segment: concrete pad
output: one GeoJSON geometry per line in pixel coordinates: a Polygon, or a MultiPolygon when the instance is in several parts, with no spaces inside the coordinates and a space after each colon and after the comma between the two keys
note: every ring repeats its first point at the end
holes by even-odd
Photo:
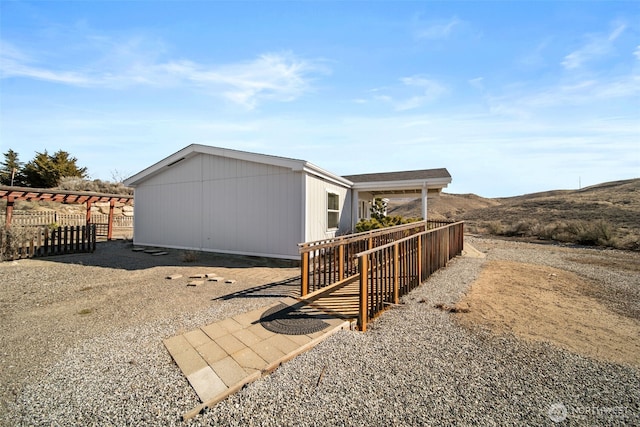
{"type": "Polygon", "coordinates": [[[259,356],[252,350],[249,348],[244,348],[230,356],[242,367],[246,370],[259,370],[263,369],[267,366],[267,362],[259,356]]]}
{"type": "Polygon", "coordinates": [[[163,256],[168,254],[168,252],[164,251],[160,252],[157,252],[150,255],[154,256],[163,256]]]}
{"type": "Polygon", "coordinates": [[[197,349],[199,347],[212,341],[206,334],[199,329],[188,332],[183,335],[186,339],[193,347],[197,349]]]}
{"type": "Polygon", "coordinates": [[[242,329],[237,331],[232,334],[234,336],[244,344],[244,345],[249,346],[256,343],[261,341],[262,339],[257,336],[247,329],[242,329]]]}
{"type": "Polygon", "coordinates": [[[230,355],[214,341],[209,341],[209,342],[201,346],[196,349],[201,356],[210,366],[219,361],[230,355]]]}
{"type": "Polygon", "coordinates": [[[225,279],[222,277],[211,277],[213,278],[209,278],[209,281],[219,282],[223,282],[225,279]]]}
{"type": "Polygon", "coordinates": [[[254,352],[269,364],[277,361],[285,356],[285,353],[270,343],[265,340],[250,346],[250,349],[254,352]]]}
{"type": "Polygon", "coordinates": [[[242,381],[248,374],[232,357],[229,356],[217,362],[212,365],[213,369],[216,373],[228,387],[230,387],[242,381]]]}
{"type": "Polygon", "coordinates": [[[239,330],[243,328],[243,325],[242,325],[231,318],[227,318],[219,322],[221,326],[225,328],[230,333],[232,333],[239,330]]]}
{"type": "Polygon", "coordinates": [[[194,275],[190,275],[189,278],[196,279],[201,279],[206,277],[206,275],[204,274],[192,274],[194,275]]]}
{"type": "Polygon", "coordinates": [[[178,354],[187,350],[191,346],[190,344],[183,335],[179,335],[163,340],[164,345],[172,356],[178,354]]]}
{"type": "Polygon", "coordinates": [[[180,274],[175,274],[173,275],[167,276],[166,279],[170,280],[174,280],[184,277],[180,274]]]}
{"type": "Polygon", "coordinates": [[[230,332],[219,323],[221,322],[217,322],[200,328],[206,334],[213,340],[214,340],[229,333],[230,332]]]}
{"type": "Polygon", "coordinates": [[[233,279],[226,279],[224,282],[228,284],[233,284],[237,283],[237,280],[233,279]]]}
{"type": "Polygon", "coordinates": [[[240,350],[246,346],[242,342],[232,335],[228,334],[217,339],[215,341],[221,348],[229,354],[232,354],[240,350]]]}
{"type": "Polygon", "coordinates": [[[206,276],[204,277],[211,279],[209,278],[214,278],[219,276],[215,273],[208,273],[204,275],[206,276]]]}
{"type": "Polygon", "coordinates": [[[280,350],[286,355],[295,351],[299,348],[299,345],[291,340],[285,335],[276,334],[264,341],[269,344],[274,346],[280,350]]]}
{"type": "Polygon", "coordinates": [[[229,389],[211,367],[208,366],[187,376],[188,381],[194,389],[201,401],[207,401],[212,399],[222,393],[226,392],[229,389]]]}
{"type": "Polygon", "coordinates": [[[486,254],[480,251],[468,243],[464,242],[463,250],[462,252],[462,256],[466,257],[475,258],[486,258],[486,254]]]}
{"type": "Polygon", "coordinates": [[[185,351],[174,354],[172,352],[172,356],[177,364],[186,377],[208,366],[208,364],[200,355],[194,348],[189,345],[185,351]]]}

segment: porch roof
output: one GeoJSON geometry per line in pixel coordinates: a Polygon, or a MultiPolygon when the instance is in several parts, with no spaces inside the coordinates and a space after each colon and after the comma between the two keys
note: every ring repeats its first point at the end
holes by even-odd
{"type": "Polygon", "coordinates": [[[451,176],[446,168],[439,168],[437,169],[430,169],[406,171],[375,173],[343,176],[347,179],[352,182],[355,190],[372,192],[377,195],[410,194],[420,194],[425,189],[429,191],[439,191],[446,187],[451,181],[451,176]]]}

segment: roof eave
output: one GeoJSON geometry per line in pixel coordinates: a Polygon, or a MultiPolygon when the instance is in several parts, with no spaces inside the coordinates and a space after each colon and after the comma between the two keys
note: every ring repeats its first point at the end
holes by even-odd
{"type": "Polygon", "coordinates": [[[384,191],[397,190],[399,191],[426,187],[427,188],[446,188],[451,182],[451,177],[446,178],[435,178],[400,181],[387,181],[367,182],[353,183],[353,189],[361,191],[384,191]]]}

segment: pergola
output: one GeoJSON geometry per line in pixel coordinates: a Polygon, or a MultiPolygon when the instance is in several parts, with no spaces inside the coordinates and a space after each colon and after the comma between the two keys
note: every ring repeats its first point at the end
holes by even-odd
{"type": "Polygon", "coordinates": [[[56,202],[66,204],[86,204],[86,225],[91,224],[91,207],[94,202],[109,202],[110,206],[108,220],[108,228],[107,237],[110,241],[112,237],[114,210],[116,203],[132,204],[134,199],[132,195],[109,194],[103,193],[45,189],[22,187],[0,186],[0,199],[7,200],[5,226],[10,227],[11,225],[14,205],[15,201],[43,201],[56,202]]]}

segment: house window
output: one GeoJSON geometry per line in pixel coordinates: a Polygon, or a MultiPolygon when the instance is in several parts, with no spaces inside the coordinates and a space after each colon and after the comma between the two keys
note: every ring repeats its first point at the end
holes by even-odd
{"type": "Polygon", "coordinates": [[[328,229],[334,229],[338,228],[339,224],[339,195],[334,193],[327,193],[327,225],[328,229]]]}

